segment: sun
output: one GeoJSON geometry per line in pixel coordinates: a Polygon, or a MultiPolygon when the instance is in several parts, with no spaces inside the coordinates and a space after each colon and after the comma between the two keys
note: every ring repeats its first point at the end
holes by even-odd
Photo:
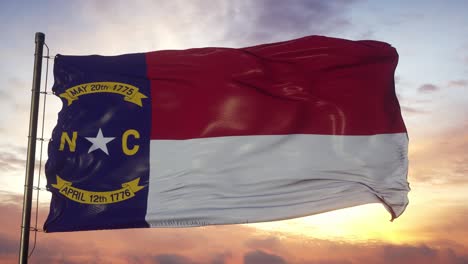
{"type": "Polygon", "coordinates": [[[381,204],[368,204],[366,205],[358,206],[296,219],[263,223],[249,225],[261,230],[275,232],[283,232],[287,234],[304,236],[317,239],[336,240],[344,240],[358,242],[379,241],[399,244],[411,241],[415,239],[404,232],[405,221],[400,221],[404,223],[399,223],[399,218],[393,222],[389,221],[391,217],[381,204]]]}

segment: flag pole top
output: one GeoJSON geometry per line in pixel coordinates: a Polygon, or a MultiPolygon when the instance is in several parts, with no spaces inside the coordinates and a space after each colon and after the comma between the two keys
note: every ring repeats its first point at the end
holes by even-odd
{"type": "Polygon", "coordinates": [[[45,39],[45,34],[41,32],[36,32],[35,37],[35,42],[38,43],[43,43],[45,39]]]}

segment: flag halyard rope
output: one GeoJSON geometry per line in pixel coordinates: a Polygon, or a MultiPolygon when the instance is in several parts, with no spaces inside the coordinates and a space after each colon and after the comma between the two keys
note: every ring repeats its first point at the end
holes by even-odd
{"type": "Polygon", "coordinates": [[[40,94],[44,95],[43,98],[43,104],[41,126],[41,136],[36,140],[40,141],[40,147],[39,168],[37,180],[37,185],[32,187],[36,192],[36,201],[35,220],[34,227],[30,227],[30,231],[34,233],[34,238],[32,248],[29,253],[28,260],[32,255],[36,249],[37,237],[37,232],[43,232],[43,230],[38,228],[39,204],[40,191],[47,189],[43,188],[40,188],[40,184],[42,168],[42,163],[43,145],[44,141],[49,141],[48,139],[44,139],[45,118],[46,110],[46,101],[47,95],[52,94],[47,92],[48,84],[49,64],[49,60],[54,58],[49,57],[49,48],[45,42],[44,44],[47,51],[47,55],[42,57],[47,60],[46,67],[44,91],[40,91],[40,94]]]}

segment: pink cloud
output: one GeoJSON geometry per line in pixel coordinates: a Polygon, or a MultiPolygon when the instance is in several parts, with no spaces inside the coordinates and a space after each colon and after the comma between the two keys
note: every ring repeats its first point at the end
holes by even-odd
{"type": "MultiPolygon", "coordinates": [[[[37,248],[31,259],[31,263],[144,263],[167,264],[194,264],[279,263],[303,264],[310,263],[425,263],[465,263],[468,259],[468,249],[461,245],[450,241],[429,240],[422,244],[413,244],[399,245],[376,241],[365,243],[356,243],[345,241],[322,240],[306,237],[284,234],[280,236],[272,232],[259,232],[253,228],[239,225],[210,227],[171,229],[137,229],[39,234],[37,248]]],[[[0,263],[17,263],[20,210],[21,206],[16,203],[0,203],[0,210],[6,217],[1,218],[0,245],[0,263]]],[[[436,238],[438,233],[447,232],[452,220],[457,219],[457,230],[468,230],[468,224],[460,217],[455,217],[454,211],[448,210],[452,217],[444,217],[426,229],[436,232],[431,235],[436,238]]],[[[41,222],[45,216],[42,214],[41,222]]],[[[456,233],[453,238],[457,238],[456,233]]]]}
{"type": "Polygon", "coordinates": [[[454,81],[450,81],[448,84],[449,87],[468,87],[468,80],[452,80],[454,81]]]}
{"type": "Polygon", "coordinates": [[[436,91],[440,89],[439,87],[433,84],[425,84],[421,86],[418,89],[419,92],[427,93],[436,91]]]}

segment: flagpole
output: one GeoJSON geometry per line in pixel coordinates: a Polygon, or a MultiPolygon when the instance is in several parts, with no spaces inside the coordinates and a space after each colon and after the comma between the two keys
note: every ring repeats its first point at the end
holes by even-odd
{"type": "Polygon", "coordinates": [[[39,106],[40,90],[42,63],[43,53],[43,49],[45,38],[45,34],[38,31],[35,35],[35,52],[32,87],[29,129],[25,179],[23,203],[23,209],[21,230],[20,249],[19,263],[23,264],[28,262],[30,228],[31,214],[32,196],[35,162],[35,157],[37,134],[38,112],[39,106]]]}

